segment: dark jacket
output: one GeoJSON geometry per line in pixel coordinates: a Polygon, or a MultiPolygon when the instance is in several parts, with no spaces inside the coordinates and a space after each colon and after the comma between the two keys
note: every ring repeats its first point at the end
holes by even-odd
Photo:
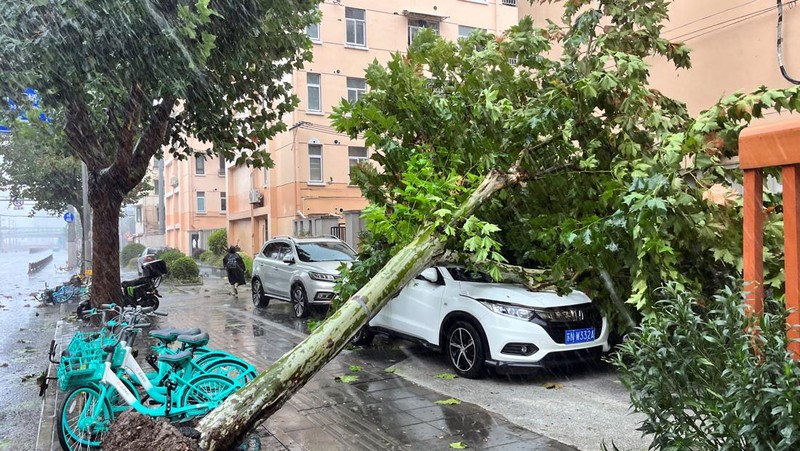
{"type": "Polygon", "coordinates": [[[230,253],[230,252],[223,257],[223,265],[226,269],[228,278],[230,284],[244,285],[246,283],[245,278],[245,267],[242,257],[236,253],[230,253]],[[230,265],[235,267],[229,267],[229,261],[229,260],[233,259],[233,264],[230,265]]]}

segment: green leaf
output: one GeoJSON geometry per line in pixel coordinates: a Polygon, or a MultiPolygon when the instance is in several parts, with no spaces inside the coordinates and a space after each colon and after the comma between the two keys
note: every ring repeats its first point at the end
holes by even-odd
{"type": "Polygon", "coordinates": [[[465,443],[466,442],[461,441],[457,442],[453,442],[448,445],[452,449],[466,449],[470,447],[465,443]]]}
{"type": "Polygon", "coordinates": [[[387,368],[383,370],[385,371],[383,372],[392,374],[396,373],[397,369],[398,368],[390,367],[392,368],[387,368]]]}
{"type": "Polygon", "coordinates": [[[336,375],[335,380],[343,383],[348,383],[354,382],[359,380],[359,376],[355,375],[340,375],[342,376],[337,376],[336,375]]]}
{"type": "Polygon", "coordinates": [[[362,367],[357,365],[353,365],[349,366],[349,371],[354,372],[360,372],[362,369],[362,367]]]}
{"type": "Polygon", "coordinates": [[[434,376],[434,377],[439,379],[450,380],[457,378],[458,376],[454,374],[450,373],[441,373],[434,376]]]}
{"type": "Polygon", "coordinates": [[[453,398],[448,398],[450,399],[447,399],[435,401],[435,404],[448,405],[457,405],[461,404],[461,401],[457,399],[453,398]]]}

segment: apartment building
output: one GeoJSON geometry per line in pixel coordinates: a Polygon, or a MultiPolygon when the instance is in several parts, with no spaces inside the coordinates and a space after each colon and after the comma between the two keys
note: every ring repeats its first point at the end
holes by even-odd
{"type": "MultiPolygon", "coordinates": [[[[190,256],[197,249],[208,249],[208,236],[213,230],[226,227],[228,207],[225,165],[224,159],[215,156],[191,157],[181,160],[167,154],[164,159],[165,201],[165,246],[176,248],[190,256]]],[[[210,144],[202,143],[195,139],[188,139],[189,148],[202,152],[211,148],[210,144]]]]}
{"type": "Polygon", "coordinates": [[[137,242],[148,247],[161,247],[165,246],[165,235],[163,230],[161,217],[162,213],[159,208],[161,192],[163,189],[163,181],[159,173],[158,168],[163,161],[152,159],[148,168],[147,177],[150,179],[153,189],[140,198],[138,202],[133,206],[133,211],[131,215],[133,219],[133,233],[131,237],[121,229],[121,233],[123,233],[123,243],[132,242],[137,242]]]}
{"type": "Polygon", "coordinates": [[[370,158],[370,151],[361,141],[349,139],[332,129],[328,116],[342,99],[355,101],[368,90],[363,73],[371,61],[387,62],[392,52],[404,51],[413,37],[423,28],[431,28],[445,38],[455,40],[477,28],[499,34],[518,21],[517,0],[444,0],[436,2],[417,0],[378,2],[367,0],[328,0],[320,5],[322,21],[306,30],[314,43],[314,60],[288,78],[300,100],[299,108],[282,119],[291,125],[290,130],[275,137],[268,145],[275,167],[269,170],[232,166],[227,168],[228,232],[229,242],[238,244],[246,253],[255,253],[270,236],[341,232],[344,212],[362,209],[366,204],[358,188],[350,183],[349,168],[370,158]],[[322,228],[307,227],[313,219],[326,219],[322,228]]]}
{"type": "MultiPolygon", "coordinates": [[[[737,91],[749,91],[763,85],[774,88],[789,87],[793,84],[783,76],[779,65],[776,30],[778,10],[775,0],[674,0],[669,7],[669,20],[664,27],[662,36],[672,41],[685,43],[692,49],[690,69],[677,70],[666,59],[652,58],[649,62],[651,66],[651,85],[666,95],[686,103],[691,114],[696,114],[714,104],[718,99],[737,91]]],[[[783,1],[782,56],[785,70],[792,78],[800,79],[800,11],[793,2],[783,1]]],[[[531,16],[537,26],[545,27],[547,18],[559,23],[564,4],[530,4],[523,0],[518,8],[520,17],[531,16]]],[[[773,112],[767,112],[765,122],[781,121],[781,117],[773,112]]]]}

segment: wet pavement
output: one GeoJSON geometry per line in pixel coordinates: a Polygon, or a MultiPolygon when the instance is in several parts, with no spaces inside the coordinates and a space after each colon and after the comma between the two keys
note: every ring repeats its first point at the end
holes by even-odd
{"type": "MultiPolygon", "coordinates": [[[[392,342],[376,340],[376,346],[367,350],[345,350],[317,374],[276,413],[258,428],[265,450],[385,450],[420,449],[441,450],[450,449],[450,443],[463,442],[473,449],[506,450],[572,450],[576,449],[512,424],[502,416],[466,402],[456,405],[440,405],[435,402],[449,398],[441,393],[418,385],[386,370],[406,358],[406,351],[392,342]],[[348,384],[337,381],[337,377],[345,375],[358,376],[358,380],[348,384]]],[[[233,352],[263,370],[306,337],[306,322],[293,318],[289,303],[274,302],[266,309],[254,309],[247,289],[241,289],[238,297],[230,296],[221,278],[208,276],[203,286],[162,288],[164,298],[159,310],[169,314],[152,327],[200,327],[211,335],[209,346],[233,352]]],[[[53,383],[46,399],[38,449],[60,449],[52,434],[52,415],[59,400],[53,383]]],[[[61,320],[57,336],[65,341],[75,329],[74,324],[61,320]]]]}

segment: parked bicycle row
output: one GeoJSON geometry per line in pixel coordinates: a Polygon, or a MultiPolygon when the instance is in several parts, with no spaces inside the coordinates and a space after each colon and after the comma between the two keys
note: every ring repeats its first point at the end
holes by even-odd
{"type": "Polygon", "coordinates": [[[76,333],[66,348],[59,353],[55,341],[51,344],[50,361],[58,365],[55,377],[49,377],[44,380],[41,389],[42,396],[47,388],[48,380],[57,380],[59,388],[68,393],[57,412],[56,427],[60,444],[64,450],[83,450],[100,449],[111,424],[122,412],[132,409],[143,414],[182,423],[205,415],[257,375],[256,367],[232,354],[207,347],[209,335],[198,329],[149,329],[148,334],[154,342],[145,360],[152,369],[146,372],[136,360],[137,352],[133,347],[139,334],[151,326],[154,316],[166,316],[150,307],[104,304],[98,308],[85,311],[85,316],[101,316],[103,326],[97,331],[76,333]]]}

